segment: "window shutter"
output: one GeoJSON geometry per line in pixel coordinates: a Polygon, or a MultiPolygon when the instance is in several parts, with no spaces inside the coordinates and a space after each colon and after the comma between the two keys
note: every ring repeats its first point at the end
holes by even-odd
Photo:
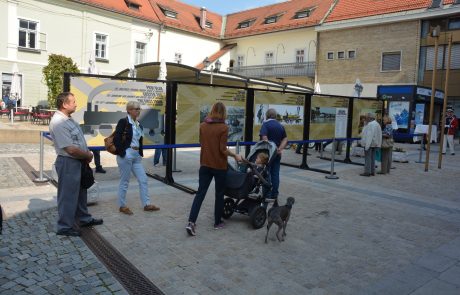
{"type": "MultiPolygon", "coordinates": [[[[426,59],[426,70],[433,70],[434,58],[435,55],[434,48],[433,46],[427,48],[426,59]]],[[[444,51],[444,47],[443,46],[439,46],[438,49],[438,56],[437,69],[441,69],[443,64],[444,51]]]]}
{"type": "Polygon", "coordinates": [[[460,44],[456,44],[451,46],[451,60],[450,69],[460,69],[460,44]]]}
{"type": "Polygon", "coordinates": [[[383,53],[382,62],[382,71],[400,71],[401,54],[400,52],[396,52],[394,53],[383,53]]]}

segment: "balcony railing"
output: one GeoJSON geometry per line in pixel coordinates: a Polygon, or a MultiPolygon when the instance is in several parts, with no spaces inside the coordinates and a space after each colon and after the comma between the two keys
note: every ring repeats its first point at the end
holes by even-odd
{"type": "Polygon", "coordinates": [[[279,78],[296,76],[300,76],[315,77],[315,70],[316,62],[306,62],[304,63],[288,63],[265,65],[259,65],[239,67],[234,67],[228,68],[229,72],[240,75],[250,77],[275,77],[279,78]]]}

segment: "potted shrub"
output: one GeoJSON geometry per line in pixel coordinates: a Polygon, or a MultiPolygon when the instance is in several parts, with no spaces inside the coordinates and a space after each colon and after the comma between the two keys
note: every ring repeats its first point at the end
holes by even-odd
{"type": "Polygon", "coordinates": [[[393,149],[392,156],[392,160],[395,162],[408,163],[408,156],[407,151],[400,147],[396,147],[393,149]]]}

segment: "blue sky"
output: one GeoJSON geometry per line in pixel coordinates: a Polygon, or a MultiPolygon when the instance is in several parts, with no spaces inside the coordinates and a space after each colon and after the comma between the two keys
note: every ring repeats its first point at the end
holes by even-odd
{"type": "Polygon", "coordinates": [[[182,2],[196,6],[201,7],[205,7],[209,10],[223,15],[252,8],[268,5],[272,4],[287,1],[285,0],[181,0],[182,2]]]}

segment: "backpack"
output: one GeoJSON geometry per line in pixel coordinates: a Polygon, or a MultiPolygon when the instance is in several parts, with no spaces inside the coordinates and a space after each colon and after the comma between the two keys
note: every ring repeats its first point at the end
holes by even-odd
{"type": "MultiPolygon", "coordinates": [[[[114,143],[114,138],[116,131],[114,131],[111,135],[104,139],[104,145],[106,150],[110,153],[114,155],[118,155],[115,144],[114,143]]],[[[128,126],[128,120],[126,117],[126,123],[124,131],[122,135],[122,143],[124,143],[126,139],[127,130],[128,126]]]]}

